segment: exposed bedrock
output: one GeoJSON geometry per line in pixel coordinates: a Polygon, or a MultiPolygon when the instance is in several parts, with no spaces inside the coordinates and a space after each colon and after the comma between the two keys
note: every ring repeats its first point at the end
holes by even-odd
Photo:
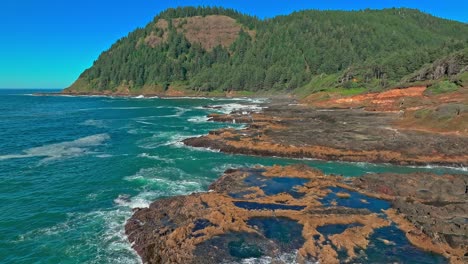
{"type": "Polygon", "coordinates": [[[262,113],[233,113],[229,115],[210,115],[211,120],[222,122],[248,123],[248,127],[240,130],[230,129],[223,129],[210,132],[209,135],[184,140],[185,144],[195,147],[202,147],[220,150],[224,152],[253,155],[301,158],[314,158],[318,159],[363,162],[388,163],[403,165],[422,165],[431,164],[455,166],[468,166],[468,137],[463,135],[433,133],[413,130],[395,129],[392,125],[399,117],[397,113],[377,113],[354,109],[314,109],[306,106],[296,105],[276,104],[264,109],[262,113]]]}
{"type": "Polygon", "coordinates": [[[392,199],[392,207],[418,229],[406,231],[411,232],[422,232],[430,236],[431,240],[444,245],[459,256],[465,256],[468,250],[468,175],[445,175],[441,176],[432,174],[422,173],[416,173],[407,175],[403,174],[370,174],[354,180],[352,185],[369,194],[388,196],[392,199]]]}
{"type": "Polygon", "coordinates": [[[146,263],[226,263],[239,262],[244,259],[259,258],[273,263],[310,262],[332,263],[349,262],[372,262],[383,263],[403,261],[444,262],[463,263],[467,247],[466,218],[466,195],[459,187],[467,182],[467,175],[408,174],[403,176],[391,174],[368,175],[354,180],[325,174],[308,166],[297,165],[293,166],[227,170],[223,176],[212,184],[209,192],[163,199],[152,203],[149,208],[137,209],[126,225],[126,232],[134,248],[146,263]],[[436,178],[440,180],[438,186],[429,184],[436,178]],[[431,251],[440,255],[431,254],[426,251],[431,251]]]}

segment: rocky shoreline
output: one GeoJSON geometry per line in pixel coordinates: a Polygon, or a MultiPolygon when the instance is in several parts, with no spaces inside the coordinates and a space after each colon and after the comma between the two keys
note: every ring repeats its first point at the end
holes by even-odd
{"type": "MultiPolygon", "coordinates": [[[[403,174],[370,174],[352,179],[323,173],[307,166],[275,167],[265,168],[248,168],[228,171],[210,186],[208,192],[162,199],[151,204],[149,208],[137,209],[126,225],[126,233],[134,248],[146,263],[213,263],[238,262],[244,259],[260,258],[271,263],[302,263],[385,262],[412,261],[434,262],[466,263],[468,248],[468,175],[438,175],[426,173],[403,174]]],[[[227,114],[210,114],[209,119],[216,122],[245,123],[247,127],[239,130],[227,129],[212,131],[208,135],[184,140],[186,145],[220,150],[227,153],[332,160],[387,163],[402,165],[427,165],[468,166],[468,137],[459,135],[395,129],[393,125],[400,115],[393,112],[369,112],[362,109],[319,109],[292,101],[270,102],[260,113],[243,110],[227,114]]]]}
{"type": "Polygon", "coordinates": [[[248,123],[248,127],[240,130],[230,129],[224,129],[213,131],[208,135],[196,138],[190,138],[183,141],[186,145],[220,150],[228,153],[267,156],[273,156],[295,158],[309,158],[327,160],[380,163],[388,163],[400,165],[424,165],[431,164],[445,166],[468,166],[468,135],[452,135],[404,129],[396,129],[393,124],[399,120],[400,114],[391,112],[369,112],[362,109],[318,109],[306,104],[272,103],[260,113],[236,112],[227,115],[215,114],[210,115],[211,121],[225,122],[248,123]]]}
{"type": "Polygon", "coordinates": [[[126,225],[126,232],[134,248],[146,263],[209,263],[234,262],[250,258],[261,258],[274,263],[309,263],[313,262],[328,263],[379,261],[377,262],[411,261],[413,256],[419,256],[418,260],[442,262],[447,261],[427,251],[444,256],[450,263],[463,263],[467,261],[468,243],[468,231],[466,222],[468,210],[465,187],[468,183],[468,175],[455,175],[411,174],[407,175],[385,174],[371,174],[352,179],[326,174],[306,166],[297,165],[285,167],[251,168],[226,171],[224,175],[210,186],[208,192],[174,197],[157,201],[151,204],[149,208],[137,209],[126,225]],[[400,240],[387,236],[400,228],[406,235],[406,239],[400,240]],[[393,257],[384,253],[390,249],[399,252],[393,257]],[[382,251],[380,256],[373,256],[372,251],[377,249],[382,251]]]}

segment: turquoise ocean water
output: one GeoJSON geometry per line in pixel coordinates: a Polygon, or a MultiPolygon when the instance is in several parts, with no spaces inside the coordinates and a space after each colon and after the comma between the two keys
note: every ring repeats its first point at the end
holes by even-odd
{"type": "Polygon", "coordinates": [[[260,165],[305,163],[331,173],[354,177],[370,172],[392,171],[397,172],[430,171],[440,173],[451,171],[466,173],[465,169],[435,168],[416,168],[360,163],[345,163],[268,158],[224,154],[214,151],[185,147],[180,141],[187,137],[201,135],[218,128],[239,125],[207,122],[205,116],[212,111],[228,111],[245,103],[252,104],[253,100],[126,98],[48,96],[31,96],[32,91],[22,90],[0,90],[0,263],[139,263],[139,259],[132,250],[124,234],[124,223],[132,215],[132,208],[148,206],[150,202],[159,198],[202,191],[227,168],[260,165]],[[204,105],[223,105],[222,109],[216,110],[204,109],[204,105]]]}

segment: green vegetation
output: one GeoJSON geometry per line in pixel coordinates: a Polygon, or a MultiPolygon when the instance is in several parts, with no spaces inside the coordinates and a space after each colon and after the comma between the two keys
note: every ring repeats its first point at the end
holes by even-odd
{"type": "Polygon", "coordinates": [[[333,89],[336,85],[336,81],[340,75],[336,74],[332,74],[328,75],[324,74],[323,74],[312,77],[310,82],[302,86],[295,89],[294,93],[302,97],[309,95],[309,94],[321,91],[333,89]]]}
{"type": "Polygon", "coordinates": [[[459,89],[459,88],[455,83],[445,80],[436,83],[428,87],[428,89],[424,92],[427,94],[435,95],[444,93],[453,92],[459,89]]]}
{"type": "Polygon", "coordinates": [[[368,90],[367,89],[363,87],[355,87],[357,88],[342,89],[338,92],[342,95],[346,96],[350,96],[359,94],[363,93],[368,90]]]}
{"type": "Polygon", "coordinates": [[[468,71],[466,71],[459,74],[454,78],[455,82],[455,83],[459,84],[459,85],[464,87],[468,87],[468,71]]]}
{"type": "Polygon", "coordinates": [[[461,23],[437,18],[416,10],[406,9],[367,10],[350,12],[340,11],[303,11],[266,20],[260,20],[229,9],[215,8],[188,7],[168,10],[160,14],[144,28],[138,29],[121,39],[99,57],[92,67],[81,74],[78,81],[70,88],[74,91],[116,91],[128,86],[132,92],[147,87],[161,87],[165,90],[177,84],[180,89],[190,89],[196,92],[246,91],[250,93],[293,91],[302,96],[326,89],[337,89],[346,96],[369,90],[377,90],[401,83],[402,78],[418,70],[426,64],[466,47],[468,42],[468,25],[461,23]],[[190,43],[181,27],[185,21],[176,25],[171,19],[210,15],[223,15],[233,17],[242,27],[231,46],[224,47],[220,45],[211,50],[206,50],[198,43],[190,43]],[[167,19],[168,25],[166,29],[156,26],[161,19],[167,19]],[[159,40],[155,45],[150,45],[147,40],[152,35],[159,40]]]}

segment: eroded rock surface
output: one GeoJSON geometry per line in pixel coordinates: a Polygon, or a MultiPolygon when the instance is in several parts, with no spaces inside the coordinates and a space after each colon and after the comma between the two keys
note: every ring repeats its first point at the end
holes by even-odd
{"type": "MultiPolygon", "coordinates": [[[[370,175],[358,180],[328,175],[306,166],[292,166],[227,170],[223,176],[211,185],[209,192],[163,199],[152,203],[149,208],[137,209],[126,225],[126,232],[135,249],[146,263],[231,263],[253,258],[260,258],[273,263],[305,263],[318,261],[323,263],[358,262],[373,262],[384,263],[413,260],[442,263],[447,261],[443,256],[431,254],[411,245],[410,241],[419,247],[444,255],[453,263],[464,263],[462,249],[466,249],[466,236],[439,239],[445,229],[425,227],[421,232],[421,226],[414,216],[400,214],[401,208],[412,207],[407,201],[431,202],[438,196],[436,187],[430,189],[424,184],[432,177],[440,177],[443,182],[466,182],[466,176],[448,175],[444,176],[430,175],[421,176],[417,174],[404,175],[409,187],[399,190],[400,182],[395,180],[387,188],[383,188],[378,176],[370,175]],[[431,194],[414,194],[415,191],[426,187],[431,190],[431,194]],[[405,205],[401,205],[401,198],[406,198],[405,205]],[[406,232],[407,239],[397,226],[406,232]]],[[[457,188],[455,194],[450,194],[451,189],[445,189],[445,201],[460,201],[460,195],[457,188]]],[[[456,207],[451,215],[465,213],[456,207]]],[[[391,178],[395,176],[383,174],[383,178],[391,178]]]]}
{"type": "Polygon", "coordinates": [[[280,103],[270,105],[260,113],[233,113],[229,115],[211,115],[212,121],[244,123],[249,123],[248,127],[240,130],[228,129],[213,131],[208,135],[202,137],[186,139],[185,144],[196,147],[205,147],[220,150],[224,152],[254,155],[302,158],[314,158],[328,160],[334,160],[368,162],[379,162],[406,165],[410,164],[417,165],[433,164],[459,166],[468,166],[468,137],[463,135],[449,135],[412,130],[396,129],[391,125],[399,118],[397,113],[369,112],[359,109],[317,109],[304,105],[296,105],[280,103]]]}
{"type": "Polygon", "coordinates": [[[388,213],[391,219],[393,218],[407,234],[409,239],[413,240],[415,244],[426,244],[427,248],[432,248],[430,244],[434,242],[442,246],[431,250],[439,253],[450,252],[456,262],[468,261],[467,257],[468,249],[468,175],[438,175],[423,173],[416,173],[408,175],[386,173],[388,174],[369,174],[354,180],[352,185],[369,195],[381,196],[392,200],[392,206],[395,210],[388,213]],[[426,238],[419,239],[418,235],[424,233],[430,237],[430,241],[426,238]]]}

